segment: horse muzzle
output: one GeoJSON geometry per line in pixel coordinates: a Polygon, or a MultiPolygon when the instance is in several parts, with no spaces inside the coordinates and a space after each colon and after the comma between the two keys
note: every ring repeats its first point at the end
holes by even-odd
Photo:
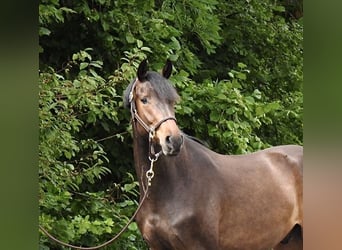
{"type": "Polygon", "coordinates": [[[166,136],[164,144],[160,145],[162,146],[162,151],[164,155],[172,156],[176,156],[180,151],[184,141],[184,139],[183,135],[178,135],[176,136],[172,135],[168,135],[170,136],[166,136]]]}

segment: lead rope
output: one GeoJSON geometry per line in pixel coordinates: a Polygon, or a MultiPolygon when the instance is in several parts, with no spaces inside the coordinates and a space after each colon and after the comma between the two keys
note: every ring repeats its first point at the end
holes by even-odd
{"type": "MultiPolygon", "coordinates": [[[[106,246],[110,244],[123,234],[128,227],[133,221],[137,214],[140,210],[144,202],[148,195],[149,188],[151,185],[152,180],[154,176],[154,172],[153,168],[154,166],[154,162],[157,161],[161,153],[162,152],[158,152],[160,153],[154,154],[154,158],[150,156],[149,155],[150,164],[150,168],[146,173],[147,182],[147,186],[145,190],[145,188],[143,182],[142,183],[144,191],[145,192],[143,197],[137,209],[125,226],[124,226],[118,234],[108,241],[100,245],[92,247],[85,247],[77,246],[70,244],[69,244],[58,239],[49,233],[45,228],[40,225],[39,224],[39,229],[44,233],[52,240],[56,242],[61,245],[75,249],[86,250],[93,250],[101,248],[106,246]]],[[[152,140],[154,135],[150,135],[152,140]]]]}
{"type": "Polygon", "coordinates": [[[140,210],[147,196],[148,192],[149,186],[147,186],[145,193],[137,209],[125,226],[124,226],[118,234],[108,241],[100,245],[92,247],[84,247],[72,245],[62,241],[58,239],[52,235],[44,228],[40,225],[39,224],[39,229],[43,232],[52,240],[60,244],[61,245],[75,249],[88,250],[93,250],[101,248],[106,246],[110,244],[123,234],[121,233],[123,233],[128,227],[133,221],[137,214],[140,210]]]}

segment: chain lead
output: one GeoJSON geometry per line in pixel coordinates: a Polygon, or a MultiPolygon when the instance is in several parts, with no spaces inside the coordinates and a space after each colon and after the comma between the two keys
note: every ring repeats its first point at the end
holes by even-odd
{"type": "Polygon", "coordinates": [[[154,162],[157,161],[161,153],[160,151],[159,153],[155,154],[153,159],[152,157],[151,159],[151,156],[149,156],[150,164],[150,168],[146,173],[147,180],[148,182],[148,186],[151,186],[151,182],[154,176],[154,172],[153,168],[154,166],[154,162]]]}
{"type": "Polygon", "coordinates": [[[156,159],[150,159],[151,163],[150,165],[150,169],[146,172],[147,182],[148,180],[148,186],[151,186],[151,182],[154,176],[153,165],[154,165],[154,161],[156,161],[156,159]]]}

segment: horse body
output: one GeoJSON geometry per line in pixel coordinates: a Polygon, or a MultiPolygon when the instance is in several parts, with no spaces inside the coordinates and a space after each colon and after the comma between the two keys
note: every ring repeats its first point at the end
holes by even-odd
{"type": "MultiPolygon", "coordinates": [[[[138,225],[144,237],[152,249],[172,249],[176,250],[187,249],[251,249],[255,250],[269,249],[275,246],[290,232],[294,225],[302,223],[300,207],[302,202],[300,192],[301,188],[301,146],[280,146],[245,155],[233,156],[217,154],[194,141],[186,138],[181,152],[175,157],[162,156],[156,163],[156,175],[150,190],[150,194],[137,218],[138,225]]],[[[141,186],[146,184],[140,182],[141,186]]]]}
{"type": "Polygon", "coordinates": [[[244,155],[223,155],[216,153],[181,133],[174,118],[174,104],[179,97],[175,90],[167,81],[172,69],[171,61],[167,63],[161,75],[155,72],[147,71],[147,62],[143,61],[139,66],[136,79],[127,87],[124,96],[125,105],[131,109],[133,124],[134,161],[139,183],[141,202],[146,192],[147,196],[136,218],[139,229],[152,250],[267,250],[274,248],[278,250],[302,250],[302,167],[303,147],[294,145],[279,146],[244,155]],[[151,170],[154,165],[153,177],[146,178],[146,174],[151,170]]]}

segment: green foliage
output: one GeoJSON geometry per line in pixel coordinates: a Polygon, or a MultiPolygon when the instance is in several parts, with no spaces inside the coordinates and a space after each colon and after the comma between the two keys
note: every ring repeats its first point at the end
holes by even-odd
{"type": "Polygon", "coordinates": [[[192,134],[199,138],[207,138],[206,143],[216,151],[227,154],[242,153],[250,152],[270,146],[266,141],[261,140],[257,133],[258,129],[265,125],[272,123],[271,115],[276,113],[280,107],[279,102],[265,102],[263,94],[256,88],[252,93],[244,92],[242,88],[242,83],[247,79],[245,65],[239,64],[245,68],[238,70],[232,70],[229,74],[232,78],[231,80],[213,81],[204,81],[200,86],[192,83],[186,85],[181,92],[182,102],[177,107],[177,114],[179,114],[181,123],[188,133],[192,134]]]}
{"type": "MultiPolygon", "coordinates": [[[[106,120],[119,124],[118,111],[122,96],[117,94],[114,81],[106,81],[96,73],[96,69],[101,69],[101,62],[93,61],[88,49],[74,54],[65,71],[65,77],[52,70],[40,74],[39,111],[40,126],[39,151],[39,165],[40,197],[39,202],[41,210],[40,223],[60,239],[78,245],[94,245],[104,242],[121,229],[135,209],[137,204],[132,198],[137,198],[137,184],[130,173],[122,185],[109,182],[105,189],[94,189],[93,185],[99,182],[105,176],[111,173],[108,165],[109,161],[103,145],[97,140],[90,138],[86,128],[106,120]],[[69,73],[71,68],[76,68],[78,72],[72,79],[66,77],[69,73]],[[117,197],[115,200],[114,193],[117,197]]],[[[115,244],[122,249],[135,249],[141,240],[137,237],[138,231],[136,227],[131,226],[129,231],[115,244]]],[[[44,236],[41,240],[41,244],[47,246],[54,246],[44,236]]],[[[118,141],[121,136],[117,136],[118,141]]]]}
{"type": "Polygon", "coordinates": [[[216,9],[216,1],[188,1],[186,5],[182,2],[172,0],[164,2],[127,0],[111,1],[98,0],[90,1],[85,0],[64,2],[63,8],[58,1],[51,0],[40,4],[40,27],[45,36],[40,35],[40,44],[42,51],[40,56],[41,64],[52,66],[61,69],[71,54],[89,47],[93,48],[98,60],[103,61],[105,70],[107,74],[117,67],[120,60],[124,55],[124,51],[130,51],[134,48],[145,46],[151,48],[150,61],[160,67],[167,57],[178,63],[180,67],[193,74],[201,63],[195,53],[202,50],[212,53],[221,39],[218,33],[219,29],[219,19],[213,14],[216,9]]]}
{"type": "Polygon", "coordinates": [[[302,94],[303,82],[303,24],[292,18],[286,20],[283,16],[288,16],[289,11],[302,11],[299,5],[295,10],[285,1],[279,2],[275,1],[229,1],[229,2],[219,1],[218,6],[220,10],[217,14],[221,23],[221,36],[224,40],[211,55],[201,54],[200,59],[204,64],[194,77],[197,82],[203,79],[216,79],[223,80],[227,79],[227,72],[231,72],[241,62],[248,66],[249,72],[247,80],[241,82],[243,92],[251,93],[256,89],[263,93],[263,101],[267,103],[277,102],[280,108],[274,115],[270,114],[271,123],[264,124],[255,131],[262,140],[272,145],[297,143],[301,145],[303,138],[302,132],[303,102],[302,94]]]}
{"type": "MultiPolygon", "coordinates": [[[[171,79],[183,99],[176,107],[176,114],[179,125],[187,133],[205,141],[211,149],[223,153],[236,154],[250,152],[273,145],[303,143],[303,49],[302,18],[302,1],[293,2],[285,1],[202,1],[194,0],[183,2],[173,0],[155,1],[120,0],[116,1],[100,0],[61,1],[55,0],[41,0],[39,6],[39,34],[40,56],[39,91],[39,188],[40,223],[59,238],[73,244],[93,246],[109,239],[120,230],[137,207],[138,191],[133,162],[130,115],[122,106],[122,92],[136,75],[136,70],[141,60],[148,57],[152,69],[161,70],[167,57],[176,65],[171,79]]],[[[117,242],[105,249],[147,249],[135,224],[131,224],[127,232],[117,242]]],[[[40,241],[41,249],[56,249],[56,245],[41,234],[40,241]]]]}

